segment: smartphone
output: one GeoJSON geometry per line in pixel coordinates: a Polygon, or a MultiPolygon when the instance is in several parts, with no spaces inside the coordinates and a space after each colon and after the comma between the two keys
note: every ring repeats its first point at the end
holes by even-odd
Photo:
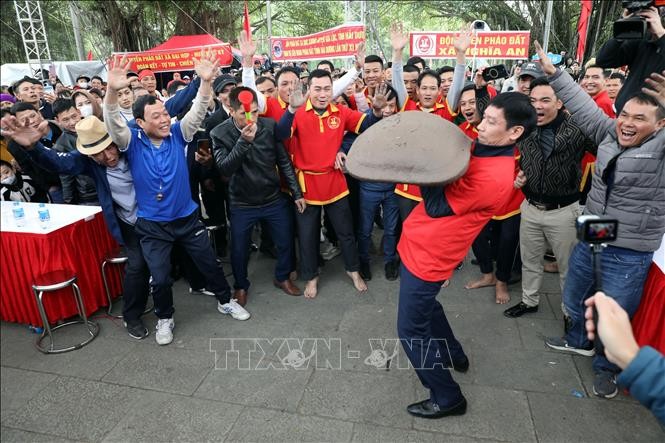
{"type": "Polygon", "coordinates": [[[485,68],[483,71],[482,76],[485,81],[489,81],[494,80],[501,78],[508,78],[509,74],[504,64],[499,64],[501,65],[497,65],[485,68]]]}
{"type": "Polygon", "coordinates": [[[203,138],[205,139],[199,139],[197,143],[197,151],[198,151],[200,155],[211,155],[210,140],[208,139],[203,138]]]}
{"type": "Polygon", "coordinates": [[[56,77],[56,68],[54,64],[51,64],[49,67],[49,75],[53,77],[56,77]]]}

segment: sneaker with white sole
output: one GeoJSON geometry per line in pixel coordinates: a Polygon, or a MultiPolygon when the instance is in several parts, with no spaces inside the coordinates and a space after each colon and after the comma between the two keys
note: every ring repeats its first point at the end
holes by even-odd
{"type": "Polygon", "coordinates": [[[596,396],[608,399],[614,398],[618,393],[618,388],[616,382],[616,375],[610,372],[602,371],[595,374],[593,386],[593,392],[596,396]]]}
{"type": "Polygon", "coordinates": [[[227,315],[231,315],[234,319],[243,321],[250,318],[250,313],[241,306],[235,299],[231,299],[230,301],[224,304],[218,302],[217,310],[221,313],[227,315]]]}
{"type": "Polygon", "coordinates": [[[595,355],[595,351],[592,344],[589,348],[576,348],[570,345],[565,338],[559,337],[547,337],[545,340],[545,344],[550,348],[558,351],[585,356],[591,357],[595,355]]]}
{"type": "Polygon", "coordinates": [[[155,335],[157,344],[162,345],[166,345],[171,343],[173,339],[173,334],[172,332],[175,326],[173,318],[169,318],[165,319],[159,319],[156,327],[156,331],[155,335]]]}
{"type": "Polygon", "coordinates": [[[210,296],[214,296],[216,295],[212,292],[206,289],[207,288],[194,289],[190,287],[189,289],[189,293],[191,294],[204,295],[210,296]]]}

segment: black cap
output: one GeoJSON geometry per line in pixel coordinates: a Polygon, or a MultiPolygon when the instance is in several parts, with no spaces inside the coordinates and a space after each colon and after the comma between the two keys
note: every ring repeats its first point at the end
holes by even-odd
{"type": "Polygon", "coordinates": [[[219,94],[224,88],[226,86],[230,84],[236,85],[238,83],[233,75],[223,74],[215,79],[213,83],[213,89],[215,94],[219,94]]]}
{"type": "Polygon", "coordinates": [[[128,71],[126,75],[127,78],[131,78],[134,77],[138,78],[138,74],[132,71],[128,71]]]}
{"type": "Polygon", "coordinates": [[[522,65],[519,77],[527,76],[531,76],[535,79],[543,77],[545,75],[542,70],[539,63],[529,62],[522,65]]]}
{"type": "Polygon", "coordinates": [[[85,79],[88,82],[90,82],[91,78],[83,74],[81,74],[76,78],[76,82],[77,82],[81,79],[85,79]]]}

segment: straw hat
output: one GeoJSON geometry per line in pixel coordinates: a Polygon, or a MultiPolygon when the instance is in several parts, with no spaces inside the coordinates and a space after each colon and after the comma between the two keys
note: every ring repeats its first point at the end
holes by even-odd
{"type": "Polygon", "coordinates": [[[77,150],[83,154],[88,156],[96,154],[103,151],[105,149],[113,142],[103,122],[99,120],[96,116],[90,116],[83,119],[76,124],[77,139],[76,144],[77,150]]]}

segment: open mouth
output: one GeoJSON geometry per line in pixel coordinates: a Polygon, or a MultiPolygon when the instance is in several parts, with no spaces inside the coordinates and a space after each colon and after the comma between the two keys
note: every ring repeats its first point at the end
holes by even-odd
{"type": "Polygon", "coordinates": [[[466,112],[463,114],[466,119],[468,120],[472,120],[474,118],[474,114],[476,114],[472,111],[468,112],[466,112]]]}
{"type": "Polygon", "coordinates": [[[621,133],[622,138],[627,139],[629,139],[633,137],[637,134],[636,131],[631,131],[623,129],[622,128],[621,133]]]}

